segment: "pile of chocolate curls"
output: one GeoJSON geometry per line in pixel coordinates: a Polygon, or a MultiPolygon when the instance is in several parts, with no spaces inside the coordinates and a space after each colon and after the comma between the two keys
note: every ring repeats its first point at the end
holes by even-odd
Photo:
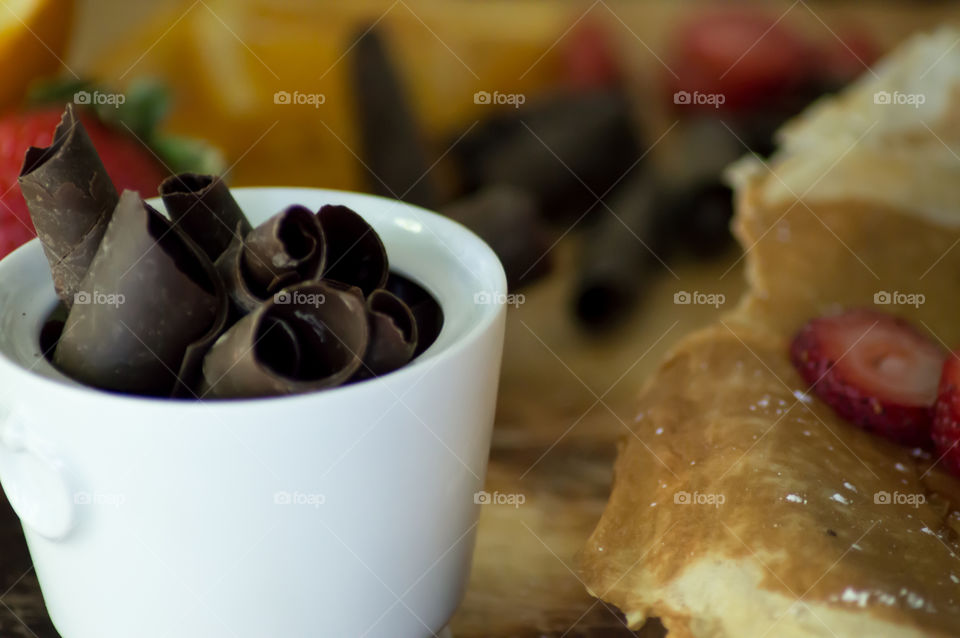
{"type": "Polygon", "coordinates": [[[50,267],[59,302],[40,340],[55,366],[70,378],[105,390],[129,394],[190,399],[259,397],[310,392],[386,374],[408,363],[434,341],[444,320],[438,304],[421,286],[392,272],[380,237],[360,215],[343,205],[325,205],[317,212],[292,204],[254,229],[224,183],[215,176],[191,174],[173,175],[161,184],[160,193],[169,218],[152,208],[135,191],[117,193],[72,106],[68,105],[50,147],[28,149],[19,182],[50,267]]]}

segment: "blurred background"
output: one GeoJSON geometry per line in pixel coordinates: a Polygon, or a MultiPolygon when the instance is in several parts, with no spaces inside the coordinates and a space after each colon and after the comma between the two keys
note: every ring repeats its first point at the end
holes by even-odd
{"type": "MultiPolygon", "coordinates": [[[[224,173],[233,185],[297,185],[377,192],[446,213],[478,231],[500,254],[515,292],[551,273],[566,244],[577,245],[565,308],[586,331],[604,332],[629,316],[652,278],[671,272],[676,261],[715,259],[729,249],[730,193],[722,181],[722,168],[746,153],[770,154],[777,126],[819,96],[836,91],[862,72],[906,33],[930,25],[946,8],[935,3],[867,5],[860,3],[557,2],[359,1],[348,3],[251,0],[159,0],[151,2],[24,0],[0,8],[11,71],[0,88],[0,107],[22,112],[72,101],[87,108],[89,128],[103,126],[108,167],[118,185],[153,195],[153,182],[169,172],[190,169],[224,173]],[[108,156],[122,156],[113,171],[108,156]]],[[[12,166],[23,153],[19,139],[8,147],[12,166]]]]}
{"type": "MultiPolygon", "coordinates": [[[[949,2],[502,0],[295,1],[291,0],[79,0],[6,0],[0,8],[0,254],[30,238],[32,230],[15,180],[27,145],[46,145],[66,101],[76,103],[116,185],[153,196],[160,180],[172,171],[222,172],[232,185],[293,185],[365,191],[409,201],[454,217],[483,236],[502,257],[511,287],[506,353],[487,489],[526,495],[524,507],[484,506],[471,587],[452,628],[455,637],[630,636],[617,612],[589,598],[575,572],[575,555],[606,503],[616,439],[629,432],[636,389],[666,349],[681,335],[716,318],[741,292],[741,254],[728,229],[733,209],[723,167],[745,154],[770,155],[777,126],[823,95],[834,93],[863,73],[887,51],[912,33],[956,23],[960,12],[949,2]]],[[[13,515],[5,510],[0,586],[0,634],[52,637],[13,515]]],[[[660,635],[654,622],[643,635],[660,635]]]]}

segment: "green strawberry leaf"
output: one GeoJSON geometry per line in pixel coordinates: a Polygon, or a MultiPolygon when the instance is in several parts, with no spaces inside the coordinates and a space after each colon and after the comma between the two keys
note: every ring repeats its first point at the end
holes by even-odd
{"type": "Polygon", "coordinates": [[[27,108],[72,102],[91,109],[102,122],[111,127],[134,135],[148,145],[174,173],[190,172],[220,175],[227,166],[222,154],[217,148],[202,140],[159,133],[160,125],[173,107],[170,92],[161,80],[146,77],[134,79],[123,93],[117,93],[89,80],[77,80],[73,78],[58,78],[35,82],[28,92],[27,108]],[[100,100],[98,94],[109,97],[100,100]]]}
{"type": "Polygon", "coordinates": [[[189,172],[218,175],[222,174],[226,167],[226,163],[221,152],[209,143],[196,139],[172,135],[155,139],[151,146],[166,165],[175,173],[189,172]]]}
{"type": "Polygon", "coordinates": [[[168,90],[162,82],[148,78],[138,78],[130,83],[126,91],[122,93],[123,99],[114,104],[107,103],[94,105],[98,115],[101,120],[109,125],[121,125],[126,127],[136,136],[151,145],[156,136],[160,122],[168,115],[171,105],[171,98],[168,90]]]}

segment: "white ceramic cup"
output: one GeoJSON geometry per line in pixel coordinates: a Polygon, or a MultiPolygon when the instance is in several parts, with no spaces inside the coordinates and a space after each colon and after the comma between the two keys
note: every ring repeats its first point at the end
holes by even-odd
{"type": "Polygon", "coordinates": [[[478,513],[475,494],[482,489],[490,443],[503,341],[506,283],[500,262],[485,243],[457,223],[413,206],[373,196],[315,189],[255,188],[232,191],[254,225],[296,202],[315,210],[324,204],[344,204],[362,214],[382,236],[394,270],[417,281],[438,299],[446,319],[437,341],[413,363],[384,377],[328,391],[290,397],[229,401],[172,401],[116,395],[78,385],[59,374],[39,353],[38,332],[56,301],[48,266],[36,239],[0,261],[0,481],[21,521],[51,618],[64,638],[211,638],[424,637],[442,629],[461,600],[469,572],[478,513]]]}

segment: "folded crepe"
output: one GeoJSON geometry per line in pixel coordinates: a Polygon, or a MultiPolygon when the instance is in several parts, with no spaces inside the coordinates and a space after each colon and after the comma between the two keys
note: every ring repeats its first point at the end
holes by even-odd
{"type": "Polygon", "coordinates": [[[960,480],[945,474],[930,452],[899,447],[844,421],[812,394],[788,361],[788,341],[807,320],[840,308],[870,306],[886,292],[924,295],[924,304],[877,306],[907,319],[951,348],[960,345],[960,56],[959,33],[945,30],[912,40],[839,96],[816,105],[782,131],[780,150],[768,165],[747,159],[731,172],[736,188],[735,232],[743,247],[749,291],[734,310],[679,343],[643,389],[633,432],[621,441],[610,502],[579,558],[579,573],[590,592],[620,608],[633,629],[658,616],[672,638],[944,637],[960,635],[960,480]],[[897,93],[925,96],[921,105],[898,102],[897,93]]]}

